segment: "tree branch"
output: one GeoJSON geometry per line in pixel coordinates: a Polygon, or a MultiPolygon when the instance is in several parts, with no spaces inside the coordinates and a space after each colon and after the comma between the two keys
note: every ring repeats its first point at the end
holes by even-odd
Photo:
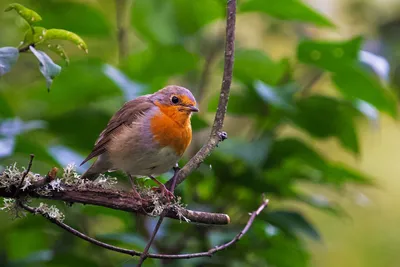
{"type": "MultiPolygon", "coordinates": [[[[224,70],[220,94],[219,102],[214,121],[209,139],[206,143],[196,154],[178,173],[176,178],[177,185],[183,182],[189,174],[200,166],[200,165],[218,144],[220,142],[227,138],[226,132],[222,132],[222,130],[228,103],[231,83],[232,82],[234,58],[235,27],[236,19],[236,0],[227,0],[227,9],[226,30],[225,53],[224,70]]],[[[166,184],[167,188],[171,188],[172,182],[172,178],[166,184]]]]}
{"type": "MultiPolygon", "coordinates": [[[[88,186],[80,188],[80,185],[74,185],[60,184],[61,190],[46,188],[45,192],[38,190],[38,186],[42,186],[52,180],[51,171],[46,177],[42,177],[24,190],[18,190],[18,184],[11,185],[7,187],[0,188],[0,197],[11,198],[17,198],[20,196],[28,196],[34,198],[57,200],[73,203],[78,203],[95,205],[130,212],[140,213],[146,215],[152,212],[154,208],[151,199],[144,199],[141,201],[135,199],[131,193],[119,190],[106,189],[97,186],[88,186]],[[15,193],[19,191],[17,195],[15,193]]],[[[165,216],[174,219],[182,219],[180,215],[194,223],[199,223],[219,225],[229,224],[230,220],[229,216],[225,214],[203,212],[199,211],[194,211],[182,208],[178,210],[180,214],[173,208],[167,208],[165,216]]]]}
{"type": "MultiPolygon", "coordinates": [[[[213,248],[205,252],[185,254],[153,254],[151,253],[147,255],[147,258],[170,259],[186,259],[202,257],[210,257],[217,252],[225,249],[239,241],[247,232],[249,230],[257,215],[259,215],[263,209],[267,207],[269,200],[265,198],[262,203],[256,211],[252,212],[249,219],[247,223],[241,232],[235,236],[232,240],[222,245],[213,248]]],[[[49,216],[49,215],[38,208],[34,208],[27,205],[21,202],[17,203],[24,209],[29,212],[35,214],[39,214],[55,224],[76,236],[88,242],[112,251],[133,256],[140,256],[143,254],[134,250],[130,250],[118,247],[99,241],[84,234],[78,231],[64,223],[56,219],[49,216]]]]}

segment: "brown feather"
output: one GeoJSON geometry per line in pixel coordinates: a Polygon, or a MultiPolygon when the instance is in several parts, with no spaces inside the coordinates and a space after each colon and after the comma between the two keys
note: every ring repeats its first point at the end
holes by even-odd
{"type": "Polygon", "coordinates": [[[113,135],[117,133],[121,130],[121,125],[129,125],[133,123],[138,117],[150,109],[155,105],[151,102],[148,95],[144,95],[125,103],[121,109],[111,118],[106,127],[100,134],[91,153],[88,156],[81,164],[82,165],[89,160],[102,154],[106,152],[106,148],[113,135]]]}

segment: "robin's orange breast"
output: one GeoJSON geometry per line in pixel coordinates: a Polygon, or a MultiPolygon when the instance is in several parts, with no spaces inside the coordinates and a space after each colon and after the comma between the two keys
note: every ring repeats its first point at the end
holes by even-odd
{"type": "Polygon", "coordinates": [[[153,135],[153,139],[157,142],[163,147],[168,146],[174,149],[178,156],[182,156],[185,151],[189,145],[191,141],[192,137],[192,131],[190,121],[190,114],[180,112],[172,107],[165,107],[159,106],[160,112],[154,115],[151,119],[150,127],[153,135]]]}

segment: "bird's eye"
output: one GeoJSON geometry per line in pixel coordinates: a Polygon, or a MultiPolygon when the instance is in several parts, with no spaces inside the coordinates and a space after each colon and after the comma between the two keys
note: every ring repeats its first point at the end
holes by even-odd
{"type": "Polygon", "coordinates": [[[172,103],[176,104],[179,103],[179,98],[177,96],[173,96],[171,99],[172,103]]]}

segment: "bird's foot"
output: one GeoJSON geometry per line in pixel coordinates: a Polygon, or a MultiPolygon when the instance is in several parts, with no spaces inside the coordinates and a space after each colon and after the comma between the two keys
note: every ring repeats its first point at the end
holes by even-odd
{"type": "Polygon", "coordinates": [[[160,184],[162,185],[159,185],[159,187],[152,187],[152,190],[155,191],[161,192],[162,195],[166,197],[168,201],[169,201],[173,200],[175,196],[174,197],[174,193],[171,192],[171,191],[166,188],[164,184],[160,184]]]}

